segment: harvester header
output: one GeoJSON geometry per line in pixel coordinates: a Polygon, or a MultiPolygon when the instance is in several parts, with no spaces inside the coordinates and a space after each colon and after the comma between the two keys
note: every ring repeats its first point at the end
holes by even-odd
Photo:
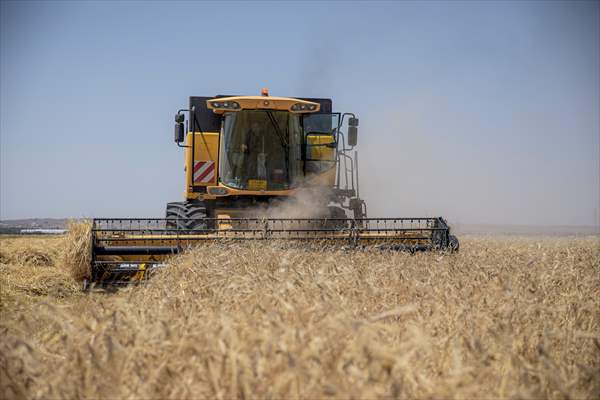
{"type": "Polygon", "coordinates": [[[184,200],[167,204],[165,219],[94,219],[93,224],[92,280],[96,282],[125,282],[147,278],[153,269],[164,265],[166,257],[201,244],[246,240],[270,240],[329,248],[400,250],[458,250],[458,241],[442,217],[367,218],[367,205],[360,195],[357,145],[359,120],[353,113],[333,111],[331,98],[271,97],[264,88],[260,96],[219,95],[210,97],[191,96],[188,108],[178,110],[175,117],[175,143],[184,150],[184,200]]]}

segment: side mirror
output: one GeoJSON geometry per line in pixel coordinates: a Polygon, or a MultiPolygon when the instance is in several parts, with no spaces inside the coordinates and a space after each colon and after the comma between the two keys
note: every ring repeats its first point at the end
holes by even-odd
{"type": "Polygon", "coordinates": [[[357,140],[358,130],[356,126],[349,126],[348,129],[348,145],[353,147],[357,145],[357,140]]]}
{"type": "Polygon", "coordinates": [[[184,124],[182,123],[176,123],[175,126],[174,135],[174,139],[176,143],[180,143],[184,141],[184,124]]]}
{"type": "Polygon", "coordinates": [[[348,121],[348,144],[353,147],[357,145],[357,136],[358,132],[357,128],[359,124],[359,119],[354,117],[350,117],[348,121]]]}
{"type": "Polygon", "coordinates": [[[175,117],[174,142],[175,141],[176,143],[180,143],[184,141],[184,116],[185,115],[177,113],[175,117]]]}

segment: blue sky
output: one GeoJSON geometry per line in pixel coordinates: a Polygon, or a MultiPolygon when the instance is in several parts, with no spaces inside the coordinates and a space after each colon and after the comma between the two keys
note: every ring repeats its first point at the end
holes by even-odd
{"type": "Polygon", "coordinates": [[[171,140],[174,111],[185,106],[189,95],[257,94],[262,86],[270,87],[271,95],[333,97],[335,110],[356,112],[360,118],[359,147],[362,192],[373,216],[442,215],[457,223],[552,224],[590,225],[599,220],[600,189],[600,2],[343,2],[247,3],[137,2],[1,2],[0,8],[0,215],[2,219],[28,217],[163,216],[165,203],[183,198],[183,156],[171,140]]]}

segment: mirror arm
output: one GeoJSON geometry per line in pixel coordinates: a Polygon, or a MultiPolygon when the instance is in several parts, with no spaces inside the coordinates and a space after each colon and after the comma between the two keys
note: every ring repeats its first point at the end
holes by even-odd
{"type": "Polygon", "coordinates": [[[354,113],[346,112],[348,113],[343,113],[340,119],[339,128],[340,126],[340,129],[343,124],[344,118],[347,116],[354,118],[356,118],[356,115],[354,113]]]}

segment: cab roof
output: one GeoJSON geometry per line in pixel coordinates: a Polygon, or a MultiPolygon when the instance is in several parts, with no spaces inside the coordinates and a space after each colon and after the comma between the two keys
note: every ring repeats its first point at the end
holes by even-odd
{"type": "MultiPolygon", "coordinates": [[[[332,100],[328,98],[281,97],[261,96],[247,96],[225,95],[209,96],[191,96],[189,99],[189,109],[195,108],[195,112],[192,118],[195,118],[197,128],[204,132],[209,131],[215,132],[220,130],[222,114],[215,113],[213,109],[209,108],[207,102],[219,99],[222,101],[225,99],[238,98],[249,99],[249,101],[254,101],[259,98],[262,102],[266,100],[282,99],[286,101],[317,103],[319,109],[314,113],[323,114],[328,114],[332,112],[332,100]]],[[[190,130],[193,128],[190,120],[190,130]]]]}

